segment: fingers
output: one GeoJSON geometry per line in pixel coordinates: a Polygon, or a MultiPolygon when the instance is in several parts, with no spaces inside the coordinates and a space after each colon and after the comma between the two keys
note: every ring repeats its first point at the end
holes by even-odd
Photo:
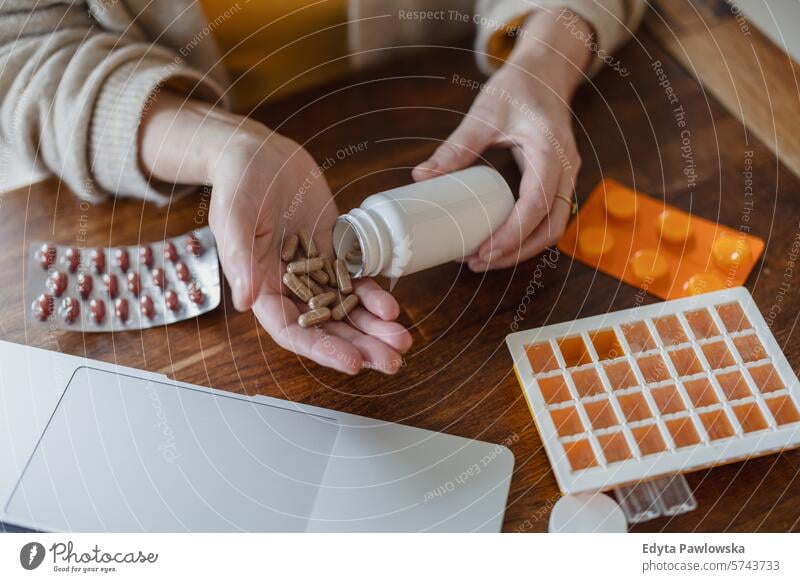
{"type": "Polygon", "coordinates": [[[361,304],[370,312],[385,321],[394,321],[399,315],[400,310],[399,305],[395,298],[388,292],[384,290],[371,278],[367,278],[354,281],[354,292],[359,298],[361,304]]]}
{"type": "Polygon", "coordinates": [[[528,148],[523,151],[525,163],[520,188],[519,198],[508,218],[478,250],[479,259],[487,264],[493,263],[507,255],[516,254],[523,243],[548,213],[551,201],[557,189],[562,172],[562,168],[549,150],[534,150],[528,148]]]}
{"type": "MultiPolygon", "coordinates": [[[[412,339],[410,333],[401,325],[392,321],[385,321],[360,307],[351,312],[347,321],[327,323],[320,327],[302,328],[296,322],[300,312],[294,301],[278,293],[268,294],[264,293],[259,296],[252,307],[257,319],[274,340],[282,347],[313,360],[319,364],[349,374],[355,374],[365,367],[375,369],[388,374],[394,373],[401,367],[403,360],[401,355],[411,347],[412,339]]],[[[375,281],[360,281],[360,295],[365,297],[367,303],[373,304],[384,299],[381,295],[391,296],[379,288],[375,281]]]]}
{"type": "Polygon", "coordinates": [[[412,338],[410,333],[401,325],[392,321],[385,321],[376,317],[363,308],[357,308],[349,314],[347,321],[349,323],[362,332],[379,340],[401,353],[407,352],[410,348],[412,344],[412,338]]]}
{"type": "Polygon", "coordinates": [[[516,264],[539,254],[546,248],[553,245],[559,240],[565,229],[571,215],[571,206],[561,200],[555,200],[551,211],[545,219],[523,243],[518,251],[497,259],[488,264],[479,258],[470,260],[469,266],[471,270],[478,272],[489,270],[508,268],[516,264]]]}
{"type": "Polygon", "coordinates": [[[350,341],[328,332],[323,328],[301,328],[296,321],[300,313],[296,304],[284,295],[276,294],[261,294],[256,300],[252,308],[259,322],[275,341],[283,348],[309,358],[321,365],[352,375],[357,374],[363,366],[363,358],[361,350],[350,341]]]}
{"type": "Polygon", "coordinates": [[[215,193],[212,197],[211,210],[209,216],[209,224],[215,236],[223,270],[231,288],[234,307],[240,311],[246,311],[252,306],[261,287],[264,270],[260,264],[269,241],[256,240],[258,209],[236,201],[236,193],[227,196],[215,193]]]}
{"type": "MultiPolygon", "coordinates": [[[[387,374],[395,374],[403,364],[403,359],[400,353],[385,343],[374,337],[365,334],[345,322],[328,322],[323,326],[326,330],[357,348],[360,354],[361,367],[374,369],[387,374]]],[[[360,310],[362,314],[367,315],[364,311],[360,310]]]]}
{"type": "Polygon", "coordinates": [[[447,140],[440,145],[429,159],[415,167],[411,174],[414,180],[419,181],[468,167],[492,142],[497,131],[490,124],[468,114],[447,140]]]}

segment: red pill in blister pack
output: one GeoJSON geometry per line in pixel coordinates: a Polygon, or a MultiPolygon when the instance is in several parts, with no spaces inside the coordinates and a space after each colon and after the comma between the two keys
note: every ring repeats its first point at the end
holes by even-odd
{"type": "Polygon", "coordinates": [[[164,245],[164,260],[175,263],[178,259],[178,253],[175,245],[172,241],[167,241],[164,245]]]}
{"type": "Polygon", "coordinates": [[[124,273],[127,273],[130,265],[130,256],[129,252],[127,248],[121,248],[116,250],[114,255],[115,259],[115,264],[118,269],[124,273]]]}
{"type": "Polygon", "coordinates": [[[98,248],[91,251],[90,256],[90,265],[94,273],[101,274],[105,271],[106,264],[106,260],[105,253],[103,249],[98,248]]]}
{"type": "Polygon", "coordinates": [[[91,274],[85,273],[79,273],[77,279],[77,289],[79,294],[83,300],[87,300],[92,292],[94,286],[93,281],[91,274]]]}
{"type": "Polygon", "coordinates": [[[185,247],[187,251],[194,256],[198,257],[202,254],[203,250],[202,244],[196,233],[192,232],[189,236],[186,237],[185,247]]]}
{"type": "Polygon", "coordinates": [[[72,324],[80,317],[80,305],[79,300],[73,297],[66,297],[61,301],[60,312],[61,316],[65,323],[72,324]]]}
{"type": "Polygon", "coordinates": [[[128,289],[131,294],[137,297],[139,296],[141,287],[140,281],[140,277],[139,273],[135,272],[131,272],[126,275],[128,284],[128,289]]]}
{"type": "Polygon", "coordinates": [[[141,313],[145,318],[150,319],[154,318],[155,312],[154,303],[152,299],[149,295],[142,295],[139,299],[141,313]]]}
{"type": "Polygon", "coordinates": [[[115,312],[117,319],[124,323],[128,321],[130,313],[129,312],[129,301],[125,298],[118,298],[115,302],[115,312]]]}
{"type": "Polygon", "coordinates": [[[194,281],[190,283],[187,289],[187,294],[190,301],[196,304],[202,304],[205,298],[204,294],[201,287],[194,281]]]}
{"type": "Polygon", "coordinates": [[[173,312],[177,312],[180,310],[181,304],[180,300],[176,292],[172,290],[167,290],[164,297],[165,304],[169,310],[173,312]]]}
{"type": "Polygon", "coordinates": [[[85,248],[61,246],[45,242],[32,243],[29,251],[30,263],[26,293],[32,322],[47,322],[52,328],[88,332],[133,330],[174,323],[203,314],[217,307],[221,301],[219,264],[213,233],[206,227],[186,234],[140,245],[85,248]]]}
{"type": "Polygon", "coordinates": [[[112,273],[108,273],[103,276],[103,281],[107,295],[113,300],[118,296],[119,292],[119,287],[118,278],[116,274],[112,273]]]}
{"type": "Polygon", "coordinates": [[[57,253],[56,247],[45,243],[43,243],[36,252],[36,260],[43,269],[46,270],[50,268],[55,262],[57,253]]]}
{"type": "Polygon", "coordinates": [[[181,281],[185,283],[191,280],[191,273],[187,265],[184,262],[180,261],[175,264],[176,277],[181,281]]]}
{"type": "Polygon", "coordinates": [[[69,273],[75,273],[80,265],[81,253],[79,249],[73,247],[69,247],[65,252],[63,258],[63,262],[69,273]]]}
{"type": "Polygon", "coordinates": [[[139,258],[140,262],[148,269],[152,269],[154,262],[154,257],[153,252],[151,247],[146,245],[140,248],[139,253],[139,258]]]}
{"type": "Polygon", "coordinates": [[[68,277],[65,272],[55,271],[50,274],[47,280],[46,285],[47,291],[55,297],[60,297],[66,289],[68,284],[68,277]]]}
{"type": "Polygon", "coordinates": [[[105,318],[106,311],[104,299],[97,298],[93,298],[90,303],[90,309],[92,318],[96,324],[101,324],[105,318]]]}
{"type": "Polygon", "coordinates": [[[152,281],[154,286],[163,291],[165,288],[166,280],[165,271],[161,268],[154,268],[151,273],[152,281]]]}
{"type": "Polygon", "coordinates": [[[32,304],[32,312],[35,318],[40,321],[45,321],[49,318],[53,311],[54,305],[54,298],[50,295],[43,293],[36,298],[32,304]]]}

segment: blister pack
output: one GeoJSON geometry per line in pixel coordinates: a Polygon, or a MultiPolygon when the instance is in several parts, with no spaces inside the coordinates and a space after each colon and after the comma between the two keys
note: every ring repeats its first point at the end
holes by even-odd
{"type": "Polygon", "coordinates": [[[135,330],[173,323],[198,316],[217,307],[221,298],[219,261],[214,237],[208,226],[180,236],[146,244],[128,246],[83,248],[52,244],[40,241],[30,244],[26,293],[31,321],[58,329],[88,332],[135,330]]]}

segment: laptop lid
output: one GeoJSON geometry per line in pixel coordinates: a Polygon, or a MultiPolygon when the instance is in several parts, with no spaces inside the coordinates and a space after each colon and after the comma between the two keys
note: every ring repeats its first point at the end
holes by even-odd
{"type": "Polygon", "coordinates": [[[8,520],[46,530],[131,532],[220,531],[306,531],[339,429],[336,420],[256,402],[250,399],[134,376],[83,367],[76,370],[4,509],[8,520]]]}

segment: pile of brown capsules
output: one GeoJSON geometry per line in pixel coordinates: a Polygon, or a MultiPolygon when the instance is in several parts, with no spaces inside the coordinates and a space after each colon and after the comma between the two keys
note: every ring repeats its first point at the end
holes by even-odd
{"type": "Polygon", "coordinates": [[[358,305],[358,297],[352,293],[353,289],[351,278],[344,261],[338,259],[332,262],[329,257],[320,255],[308,230],[302,230],[297,234],[293,234],[286,237],[281,253],[281,258],[287,265],[282,281],[299,299],[308,305],[309,310],[298,317],[298,324],[305,328],[320,324],[330,320],[341,321],[358,305]],[[298,247],[302,250],[303,257],[298,257],[298,247]]]}

